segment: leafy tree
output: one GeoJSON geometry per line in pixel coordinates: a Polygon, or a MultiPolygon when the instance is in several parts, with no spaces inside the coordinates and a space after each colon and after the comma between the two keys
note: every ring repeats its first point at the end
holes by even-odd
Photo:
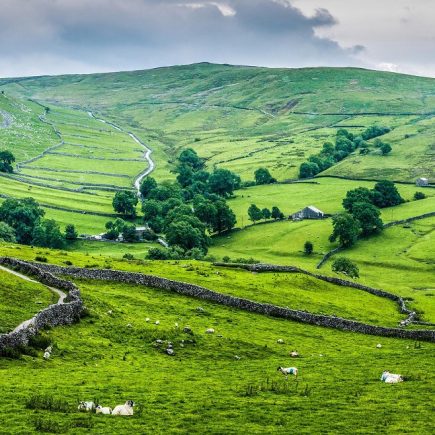
{"type": "Polygon", "coordinates": [[[386,155],[388,154],[392,151],[392,147],[387,143],[383,143],[380,148],[382,155],[386,155]]]}
{"type": "Polygon", "coordinates": [[[45,213],[39,206],[39,205],[33,198],[15,199],[9,198],[11,199],[6,199],[0,207],[0,221],[3,221],[13,228],[14,228],[17,242],[24,244],[30,244],[32,241],[32,236],[33,230],[45,213]]]}
{"type": "Polygon", "coordinates": [[[14,243],[16,242],[15,231],[11,226],[4,222],[0,222],[0,241],[14,243]]]}
{"type": "Polygon", "coordinates": [[[232,195],[234,190],[240,186],[240,179],[237,175],[230,171],[226,169],[216,169],[209,177],[208,185],[210,192],[225,197],[232,195]]]}
{"type": "Polygon", "coordinates": [[[259,185],[270,184],[276,182],[276,179],[272,177],[268,169],[266,168],[259,168],[254,172],[255,180],[256,184],[259,185]]]}
{"type": "Polygon", "coordinates": [[[426,195],[422,192],[419,191],[415,192],[414,196],[414,200],[421,200],[426,198],[426,195]]]}
{"type": "Polygon", "coordinates": [[[202,170],[205,166],[204,160],[198,156],[198,154],[193,149],[189,148],[184,150],[183,150],[178,158],[179,162],[183,165],[189,166],[193,171],[197,171],[202,170]]]}
{"type": "Polygon", "coordinates": [[[115,211],[121,214],[128,216],[134,217],[136,214],[136,206],[138,202],[138,198],[135,192],[131,191],[119,191],[116,192],[112,202],[113,207],[115,211]]]}
{"type": "Polygon", "coordinates": [[[136,231],[136,226],[133,224],[129,223],[125,223],[124,227],[122,229],[122,236],[124,241],[127,242],[136,242],[138,241],[138,237],[136,231]]]}
{"type": "Polygon", "coordinates": [[[65,244],[65,238],[61,231],[59,226],[56,221],[52,220],[40,220],[33,230],[32,237],[32,243],[37,246],[59,249],[64,248],[65,244]]]}
{"type": "Polygon", "coordinates": [[[194,213],[197,218],[206,225],[210,232],[213,230],[217,215],[217,209],[214,204],[210,201],[203,198],[203,202],[200,202],[194,206],[194,213]]]}
{"type": "Polygon", "coordinates": [[[143,198],[147,198],[151,191],[155,189],[157,187],[157,183],[155,179],[149,176],[148,176],[143,179],[143,180],[140,185],[140,191],[141,195],[143,198]]]}
{"type": "Polygon", "coordinates": [[[351,190],[346,193],[346,197],[344,198],[342,203],[344,208],[349,212],[352,212],[353,206],[356,203],[366,202],[367,203],[373,203],[373,196],[374,196],[372,191],[364,187],[358,187],[358,188],[351,190]]]}
{"type": "Polygon", "coordinates": [[[397,189],[393,182],[386,180],[384,180],[377,183],[376,184],[373,191],[374,193],[373,202],[377,207],[381,208],[393,206],[398,205],[404,202],[397,189]]]}
{"type": "Polygon", "coordinates": [[[182,199],[183,195],[179,184],[174,183],[170,183],[164,182],[159,185],[148,194],[147,199],[154,199],[158,201],[165,201],[171,198],[175,198],[182,199]]]}
{"type": "Polygon", "coordinates": [[[338,273],[342,273],[352,278],[358,278],[359,276],[359,270],[356,264],[354,263],[348,259],[343,257],[339,257],[333,262],[332,267],[332,271],[338,273]]]}
{"type": "Polygon", "coordinates": [[[325,142],[323,145],[322,149],[321,154],[329,156],[333,155],[334,151],[334,145],[330,142],[325,142]]]}
{"type": "Polygon", "coordinates": [[[181,164],[177,169],[178,174],[177,176],[177,180],[179,184],[183,187],[186,187],[192,184],[194,171],[193,171],[192,167],[186,164],[181,164]]]}
{"type": "Polygon", "coordinates": [[[65,238],[68,240],[75,240],[78,238],[78,234],[73,224],[67,224],[65,230],[65,238]]]}
{"type": "Polygon", "coordinates": [[[344,136],[338,136],[336,140],[335,149],[338,151],[343,151],[348,154],[355,150],[355,146],[354,144],[351,140],[344,136]]]}
{"type": "Polygon", "coordinates": [[[143,218],[145,222],[149,222],[148,221],[153,219],[161,214],[162,210],[162,203],[158,201],[150,199],[151,200],[147,200],[142,203],[142,211],[144,216],[143,218]]]}
{"type": "Polygon", "coordinates": [[[7,150],[3,150],[5,151],[0,151],[0,172],[11,173],[13,172],[13,168],[12,163],[16,162],[15,161],[15,158],[13,154],[9,151],[7,150]]]}
{"type": "Polygon", "coordinates": [[[359,223],[353,216],[348,213],[341,213],[336,215],[332,217],[333,225],[333,231],[329,238],[332,243],[338,239],[340,247],[348,247],[353,245],[356,241],[361,232],[361,228],[359,223]]]}
{"type": "Polygon", "coordinates": [[[147,222],[148,226],[156,233],[160,233],[163,231],[165,222],[163,217],[159,216],[156,217],[152,219],[147,222]]]}
{"type": "Polygon", "coordinates": [[[336,136],[337,138],[342,137],[343,137],[351,141],[355,140],[354,139],[354,135],[352,133],[345,129],[342,128],[337,131],[336,136]]]}
{"type": "Polygon", "coordinates": [[[171,259],[170,250],[166,248],[155,247],[157,248],[150,248],[147,254],[147,258],[149,259],[156,260],[167,260],[171,259]]]}
{"type": "Polygon", "coordinates": [[[267,208],[263,208],[262,211],[262,217],[266,220],[271,218],[271,211],[267,208]]]}
{"type": "Polygon", "coordinates": [[[313,251],[313,243],[309,241],[306,241],[304,245],[304,251],[306,255],[311,255],[313,251]]]}
{"type": "Polygon", "coordinates": [[[161,210],[160,214],[163,216],[165,215],[175,208],[183,204],[183,201],[179,198],[170,198],[165,201],[159,203],[157,203],[161,205],[161,210]]]}
{"type": "Polygon", "coordinates": [[[224,200],[219,200],[214,203],[214,205],[216,208],[216,215],[215,220],[213,223],[213,231],[220,233],[224,231],[229,231],[235,226],[236,222],[236,217],[231,209],[224,200]]]}
{"type": "Polygon", "coordinates": [[[273,206],[272,209],[271,213],[271,217],[276,220],[285,218],[284,217],[284,215],[277,206],[273,206]]]}
{"type": "Polygon", "coordinates": [[[320,170],[319,166],[315,163],[311,162],[305,162],[300,165],[299,176],[301,178],[309,178],[313,177],[318,174],[320,170]]]}
{"type": "Polygon", "coordinates": [[[165,233],[167,242],[171,245],[176,245],[181,247],[185,252],[194,248],[200,248],[205,252],[207,251],[208,239],[205,234],[198,229],[192,226],[189,222],[183,221],[176,221],[171,223],[165,233]]]}
{"type": "Polygon", "coordinates": [[[249,208],[248,209],[248,215],[250,220],[254,223],[257,221],[261,220],[263,218],[263,214],[261,210],[255,204],[251,204],[249,208]]]}
{"type": "Polygon", "coordinates": [[[377,233],[381,232],[383,228],[383,223],[380,217],[380,212],[378,208],[371,203],[363,202],[358,202],[353,205],[352,215],[357,219],[360,224],[361,228],[361,234],[364,236],[368,236],[377,233]]]}
{"type": "Polygon", "coordinates": [[[126,223],[123,219],[118,218],[114,220],[116,221],[108,221],[105,225],[105,226],[108,231],[105,233],[104,238],[111,240],[116,240],[122,232],[126,223]]]}
{"type": "Polygon", "coordinates": [[[378,136],[384,135],[390,131],[391,130],[387,127],[371,126],[366,129],[361,135],[361,137],[365,140],[369,140],[378,136]]]}

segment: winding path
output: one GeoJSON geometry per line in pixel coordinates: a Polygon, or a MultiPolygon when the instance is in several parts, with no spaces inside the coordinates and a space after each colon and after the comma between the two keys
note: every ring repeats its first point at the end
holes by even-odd
{"type": "MultiPolygon", "coordinates": [[[[0,270],[7,272],[29,282],[38,283],[38,281],[34,280],[29,277],[14,270],[12,270],[0,265],[0,270]]],[[[46,286],[48,289],[59,296],[59,298],[56,304],[59,305],[65,304],[65,300],[68,295],[61,290],[50,286],[46,286]]],[[[20,331],[23,329],[27,328],[35,322],[35,316],[23,322],[16,327],[12,332],[15,333],[20,331]]]]}
{"type": "Polygon", "coordinates": [[[148,146],[144,143],[134,134],[130,132],[125,131],[124,129],[113,123],[100,118],[96,117],[92,111],[88,111],[88,115],[94,119],[103,123],[109,125],[117,130],[129,135],[135,142],[145,148],[144,158],[148,163],[148,168],[137,176],[134,182],[134,186],[137,191],[140,197],[140,185],[143,179],[151,173],[155,168],[155,164],[151,157],[152,151],[148,146]]]}

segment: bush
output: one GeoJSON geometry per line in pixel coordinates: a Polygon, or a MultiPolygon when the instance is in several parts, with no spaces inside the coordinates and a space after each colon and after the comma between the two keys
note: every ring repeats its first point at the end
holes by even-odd
{"type": "Polygon", "coordinates": [[[48,263],[46,262],[48,261],[46,257],[42,256],[39,256],[39,255],[35,257],[35,261],[44,263],[48,263]]]}
{"type": "Polygon", "coordinates": [[[342,257],[338,257],[333,263],[332,267],[332,271],[336,273],[341,273],[346,275],[352,278],[358,278],[359,276],[359,269],[356,264],[349,260],[349,259],[342,257]]]}
{"type": "Polygon", "coordinates": [[[305,254],[310,255],[312,254],[313,250],[313,243],[309,241],[306,241],[304,245],[304,250],[305,254]]]}
{"type": "Polygon", "coordinates": [[[418,200],[425,199],[426,197],[426,195],[422,192],[418,191],[416,192],[415,192],[414,196],[414,200],[418,200]]]}
{"type": "Polygon", "coordinates": [[[134,255],[129,253],[125,253],[122,258],[126,260],[134,260],[135,256],[134,258],[134,255]]]}

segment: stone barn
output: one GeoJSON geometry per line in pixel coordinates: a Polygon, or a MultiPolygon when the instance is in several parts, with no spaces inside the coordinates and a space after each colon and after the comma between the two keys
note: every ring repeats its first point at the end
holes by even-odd
{"type": "Polygon", "coordinates": [[[291,215],[292,220],[313,219],[320,219],[324,218],[325,214],[320,210],[313,206],[308,206],[303,209],[291,215]]]}
{"type": "Polygon", "coordinates": [[[420,187],[424,187],[429,185],[429,182],[427,178],[425,178],[421,177],[416,180],[416,185],[420,187]]]}

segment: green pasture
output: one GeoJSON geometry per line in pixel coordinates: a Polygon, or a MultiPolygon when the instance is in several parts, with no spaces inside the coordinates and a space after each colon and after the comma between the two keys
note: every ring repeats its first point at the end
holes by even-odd
{"type": "Polygon", "coordinates": [[[29,282],[0,269],[0,334],[10,332],[22,322],[34,316],[37,312],[51,304],[57,302],[57,296],[52,293],[48,288],[38,283],[29,282]]]}

